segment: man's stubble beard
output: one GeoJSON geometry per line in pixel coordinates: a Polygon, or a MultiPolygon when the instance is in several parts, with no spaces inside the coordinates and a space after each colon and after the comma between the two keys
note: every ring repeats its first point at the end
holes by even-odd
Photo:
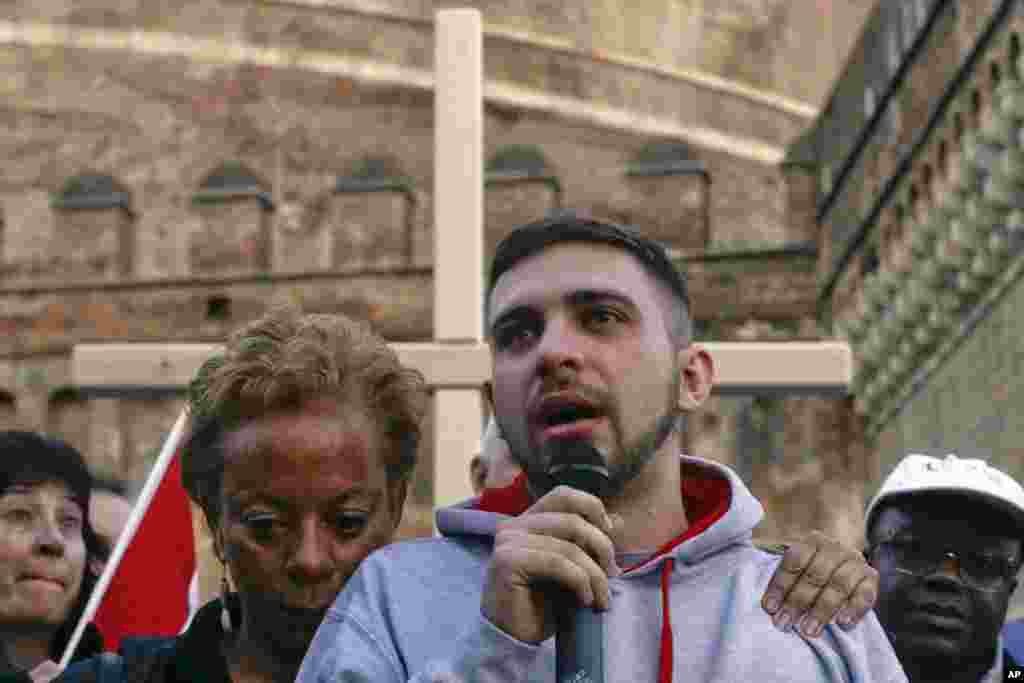
{"type": "MultiPolygon", "coordinates": [[[[678,396],[681,382],[680,373],[674,369],[673,374],[675,380],[670,384],[664,412],[654,419],[646,430],[629,445],[625,445],[617,440],[616,448],[621,454],[617,461],[609,464],[609,480],[602,497],[606,501],[622,494],[628,484],[635,480],[656,457],[668,438],[675,433],[677,427],[684,428],[686,416],[679,408],[676,400],[678,396]]],[[[547,471],[547,467],[553,453],[540,453],[542,457],[535,459],[524,458],[515,444],[508,442],[512,457],[524,471],[529,489],[534,499],[538,499],[556,486],[547,471]]],[[[603,449],[599,448],[607,462],[611,456],[603,449]]],[[[622,434],[622,429],[613,429],[613,434],[622,434]]]]}

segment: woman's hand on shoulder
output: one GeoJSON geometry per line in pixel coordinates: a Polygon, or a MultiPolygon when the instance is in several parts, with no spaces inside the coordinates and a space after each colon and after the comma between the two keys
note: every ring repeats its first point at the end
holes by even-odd
{"type": "Polygon", "coordinates": [[[879,592],[879,573],[867,563],[863,554],[817,531],[813,531],[793,541],[773,546],[758,545],[764,550],[784,556],[764,593],[762,608],[771,615],[776,626],[784,630],[791,626],[798,626],[805,636],[815,638],[822,634],[824,626],[834,620],[846,631],[858,624],[874,606],[879,592]]]}

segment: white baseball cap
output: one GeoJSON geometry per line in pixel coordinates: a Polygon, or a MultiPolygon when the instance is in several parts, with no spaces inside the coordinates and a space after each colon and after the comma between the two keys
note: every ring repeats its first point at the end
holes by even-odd
{"type": "Polygon", "coordinates": [[[910,494],[931,492],[953,493],[960,494],[986,502],[1007,513],[1019,527],[1024,539],[1024,488],[1010,476],[979,459],[964,459],[950,453],[943,459],[920,454],[909,454],[894,468],[868,506],[865,515],[865,528],[870,530],[873,516],[883,501],[910,494]]]}

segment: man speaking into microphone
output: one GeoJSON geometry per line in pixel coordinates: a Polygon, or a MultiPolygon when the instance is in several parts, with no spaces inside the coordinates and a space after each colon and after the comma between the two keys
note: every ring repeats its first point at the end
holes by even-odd
{"type": "MultiPolygon", "coordinates": [[[[708,398],[714,378],[713,358],[692,341],[686,282],[660,246],[627,229],[566,212],[514,230],[497,248],[487,288],[487,334],[493,350],[492,403],[498,425],[523,473],[512,484],[436,514],[443,537],[393,545],[367,557],[328,613],[301,668],[298,681],[555,682],[557,658],[563,683],[691,682],[906,681],[897,659],[873,613],[848,630],[806,620],[797,628],[777,628],[760,603],[781,559],[754,547],[750,536],[764,511],[735,473],[723,465],[679,454],[673,436],[682,418],[708,398]]],[[[843,566],[832,577],[848,577],[860,566],[843,566]]]]}

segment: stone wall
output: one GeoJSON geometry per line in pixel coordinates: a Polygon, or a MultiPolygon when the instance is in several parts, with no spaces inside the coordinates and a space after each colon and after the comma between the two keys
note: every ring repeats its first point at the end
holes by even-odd
{"type": "MultiPolygon", "coordinates": [[[[5,225],[0,246],[0,282],[13,285],[61,280],[107,279],[126,270],[134,278],[303,271],[324,268],[420,266],[431,264],[432,109],[430,99],[415,91],[334,97],[335,87],[308,74],[254,73],[248,68],[210,68],[198,75],[181,63],[146,59],[124,62],[95,51],[66,50],[74,71],[53,71],[30,49],[6,48],[27,72],[41,71],[34,87],[18,92],[22,104],[7,121],[0,147],[8,161],[0,189],[5,225]],[[113,176],[132,193],[134,212],[54,211],[49,199],[72,175],[96,168],[113,176]],[[218,164],[237,159],[265,179],[276,210],[264,211],[256,199],[212,206],[192,201],[204,177],[218,164]],[[415,202],[404,204],[401,196],[332,195],[336,179],[367,158],[391,158],[413,187],[415,202]],[[369,219],[388,227],[367,229],[369,219]],[[88,93],[81,93],[81,82],[91,83],[88,93]]],[[[510,145],[531,145],[541,150],[565,190],[561,202],[634,223],[680,246],[695,247],[688,224],[707,219],[702,242],[787,242],[796,236],[785,216],[786,183],[778,168],[750,159],[694,147],[694,158],[705,163],[712,183],[706,198],[695,184],[676,177],[632,178],[625,174],[630,163],[651,138],[491,107],[487,108],[486,155],[510,145]]],[[[487,216],[488,225],[508,222],[497,212],[487,216]]],[[[524,194],[517,200],[534,204],[538,199],[524,194]]]]}
{"type": "MultiPolygon", "coordinates": [[[[766,509],[764,519],[754,532],[756,538],[768,541],[791,540],[812,529],[820,530],[850,547],[859,547],[863,542],[863,499],[870,473],[877,469],[873,453],[863,448],[860,421],[854,416],[850,399],[811,396],[733,395],[714,395],[688,419],[680,442],[683,452],[722,463],[734,469],[766,509]]],[[[706,322],[699,325],[698,341],[703,338],[724,341],[815,341],[823,338],[813,318],[737,323],[706,322]]]]}
{"type": "Polygon", "coordinates": [[[555,3],[539,0],[457,2],[386,0],[369,5],[354,1],[264,0],[257,2],[191,2],[172,10],[157,5],[80,7],[72,3],[51,0],[44,2],[12,2],[5,15],[106,27],[140,26],[151,29],[180,30],[198,35],[244,34],[256,40],[335,51],[341,45],[345,51],[367,57],[406,52],[410,58],[429,63],[430,53],[407,38],[438,7],[448,5],[479,7],[488,25],[502,32],[536,35],[594,53],[620,54],[679,69],[698,69],[718,77],[812,103],[820,102],[841,65],[863,19],[873,4],[871,0],[817,0],[808,8],[805,3],[786,0],[610,0],[555,3]]]}
{"type": "MultiPolygon", "coordinates": [[[[1024,483],[1024,425],[1019,418],[1019,407],[1024,399],[1024,349],[1020,343],[1024,335],[1024,322],[1020,315],[1024,302],[1024,283],[1019,281],[953,354],[932,376],[925,388],[911,399],[879,435],[877,446],[884,476],[907,453],[918,452],[941,456],[952,452],[964,457],[981,457],[1024,483]]],[[[873,490],[881,482],[871,482],[873,490]]]]}

